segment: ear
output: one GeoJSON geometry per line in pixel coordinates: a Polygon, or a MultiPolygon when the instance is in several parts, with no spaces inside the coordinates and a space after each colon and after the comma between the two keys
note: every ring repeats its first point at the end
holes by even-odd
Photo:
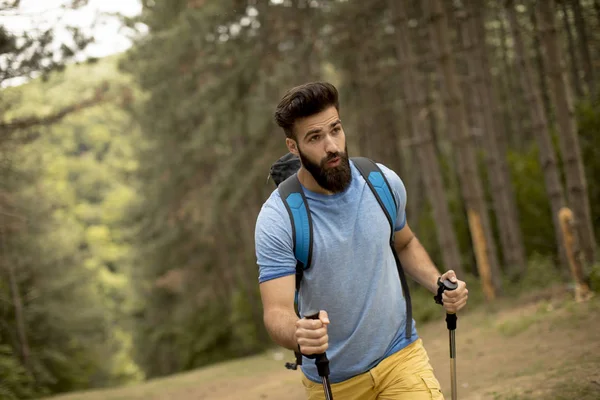
{"type": "Polygon", "coordinates": [[[290,138],[286,138],[286,145],[290,153],[295,154],[293,155],[299,156],[298,150],[297,143],[296,141],[290,138]]]}

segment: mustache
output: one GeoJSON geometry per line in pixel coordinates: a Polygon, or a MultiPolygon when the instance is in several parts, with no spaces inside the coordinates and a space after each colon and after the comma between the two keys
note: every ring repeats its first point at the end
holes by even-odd
{"type": "Polygon", "coordinates": [[[339,157],[340,158],[344,158],[345,153],[343,152],[337,152],[333,153],[328,153],[328,155],[321,161],[321,165],[325,165],[326,163],[339,157]]]}

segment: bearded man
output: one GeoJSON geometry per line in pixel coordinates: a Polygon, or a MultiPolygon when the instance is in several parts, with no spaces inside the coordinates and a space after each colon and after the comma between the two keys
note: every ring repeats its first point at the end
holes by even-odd
{"type": "MultiPolygon", "coordinates": [[[[342,125],[337,88],[326,82],[312,82],[290,89],[282,98],[275,112],[275,120],[285,133],[285,142],[289,152],[299,157],[301,165],[296,174],[309,205],[313,232],[312,266],[304,274],[298,298],[299,309],[320,309],[318,319],[299,318],[294,308],[296,261],[290,217],[277,190],[265,201],[257,218],[255,232],[255,243],[260,288],[266,329],[277,344],[307,356],[326,352],[330,362],[331,389],[336,400],[398,400],[443,399],[441,389],[413,320],[409,332],[405,332],[407,324],[406,304],[390,242],[390,224],[366,182],[348,155],[345,132],[342,125]]],[[[378,163],[392,191],[397,209],[393,235],[393,245],[407,275],[435,294],[440,280],[448,279],[458,284],[458,289],[443,293],[443,305],[447,312],[454,314],[466,305],[468,294],[465,282],[458,279],[452,269],[441,274],[409,227],[406,216],[407,193],[402,180],[394,171],[378,163]]],[[[324,399],[323,387],[314,362],[305,357],[302,366],[302,380],[309,400],[324,399]]]]}

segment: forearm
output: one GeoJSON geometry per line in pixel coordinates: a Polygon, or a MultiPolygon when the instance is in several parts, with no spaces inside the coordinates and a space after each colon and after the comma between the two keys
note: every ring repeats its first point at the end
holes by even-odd
{"type": "Polygon", "coordinates": [[[406,273],[432,293],[437,293],[437,279],[440,275],[439,271],[424,248],[415,236],[402,248],[396,248],[399,258],[406,273]]]}
{"type": "Polygon", "coordinates": [[[291,350],[297,350],[297,343],[295,335],[296,329],[296,321],[299,319],[293,310],[291,311],[283,309],[274,309],[264,314],[264,320],[265,326],[270,336],[278,345],[291,350]]]}

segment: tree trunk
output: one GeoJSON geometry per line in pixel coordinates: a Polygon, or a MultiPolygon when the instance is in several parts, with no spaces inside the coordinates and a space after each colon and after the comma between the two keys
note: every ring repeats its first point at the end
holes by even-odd
{"type": "Polygon", "coordinates": [[[543,103],[546,120],[551,122],[553,119],[550,102],[549,90],[546,78],[547,74],[543,56],[541,50],[538,16],[536,14],[535,10],[530,10],[529,14],[532,27],[532,41],[535,57],[535,64],[537,68],[537,75],[539,82],[541,97],[543,103]]]}
{"type": "Polygon", "coordinates": [[[11,297],[14,309],[17,332],[18,340],[19,338],[21,360],[25,368],[30,371],[30,348],[27,335],[23,304],[15,269],[13,261],[8,259],[8,247],[6,241],[5,223],[4,218],[0,213],[0,260],[8,276],[11,297]]]}
{"type": "Polygon", "coordinates": [[[574,14],[575,23],[578,39],[577,41],[580,47],[580,51],[585,75],[585,80],[588,87],[588,94],[593,97],[596,93],[594,70],[589,48],[589,41],[585,22],[582,11],[580,0],[570,0],[572,9],[574,14]]]}
{"type": "Polygon", "coordinates": [[[564,65],[558,43],[554,12],[554,0],[546,0],[538,3],[537,10],[540,17],[541,31],[551,86],[551,93],[560,132],[558,136],[565,170],[567,190],[567,197],[570,207],[574,213],[578,236],[583,254],[587,262],[591,263],[595,262],[595,238],[591,215],[587,184],[585,174],[579,142],[577,125],[570,91],[567,83],[564,65]]]}
{"type": "Polygon", "coordinates": [[[416,71],[414,55],[410,45],[407,14],[403,4],[394,0],[390,0],[390,6],[395,20],[396,34],[396,51],[402,73],[403,92],[406,99],[408,110],[407,117],[415,145],[420,169],[426,192],[432,207],[437,229],[437,238],[441,251],[445,268],[454,270],[458,276],[464,276],[460,253],[456,236],[453,226],[442,179],[442,175],[436,151],[435,142],[431,134],[428,115],[429,110],[423,88],[418,86],[419,78],[416,71]]]}
{"type": "Polygon", "coordinates": [[[505,0],[505,6],[511,29],[515,47],[515,53],[520,69],[519,77],[523,89],[527,96],[534,133],[538,141],[540,161],[544,176],[546,189],[550,202],[556,242],[562,264],[566,268],[568,268],[558,216],[560,209],[565,205],[563,188],[560,180],[558,167],[541,97],[539,90],[534,84],[534,79],[532,67],[530,61],[526,56],[525,46],[521,34],[521,30],[518,22],[513,0],[505,0]]]}
{"type": "Polygon", "coordinates": [[[519,75],[515,69],[513,64],[509,59],[508,38],[508,34],[504,19],[500,19],[500,25],[501,53],[504,73],[500,79],[504,80],[502,95],[502,101],[504,109],[504,114],[506,119],[507,133],[509,135],[511,147],[521,150],[526,142],[524,124],[521,111],[522,91],[518,83],[514,82],[514,77],[519,75]]]}
{"type": "Polygon", "coordinates": [[[476,90],[476,97],[483,123],[482,127],[486,158],[491,186],[491,192],[498,225],[500,240],[503,250],[504,260],[510,272],[519,275],[525,270],[525,253],[514,193],[507,163],[506,145],[501,138],[502,134],[499,128],[499,122],[495,121],[494,112],[499,108],[494,95],[485,44],[486,33],[484,23],[485,17],[481,11],[482,3],[476,0],[471,0],[466,3],[466,19],[464,23],[464,37],[468,51],[466,55],[469,62],[469,66],[474,76],[473,86],[476,90]],[[474,38],[471,45],[469,38],[474,38]]]}
{"type": "Polygon", "coordinates": [[[476,255],[477,263],[483,282],[484,291],[488,300],[494,299],[502,290],[501,276],[497,259],[496,247],[492,231],[482,185],[478,170],[473,137],[469,132],[468,121],[461,93],[456,76],[454,61],[449,42],[450,33],[447,26],[447,18],[443,9],[441,0],[429,0],[425,2],[430,32],[430,40],[438,61],[438,66],[443,84],[449,132],[456,149],[456,160],[460,182],[460,187],[469,218],[469,226],[476,255]]]}
{"type": "Polygon", "coordinates": [[[402,144],[410,134],[410,130],[406,129],[406,112],[398,112],[394,107],[394,102],[398,97],[398,93],[395,89],[401,79],[394,77],[395,83],[388,79],[379,79],[374,95],[380,93],[379,97],[382,105],[380,109],[381,117],[376,119],[379,123],[382,136],[380,150],[383,161],[399,174],[405,184],[408,195],[406,210],[408,220],[412,221],[411,226],[414,232],[418,232],[419,216],[426,196],[423,190],[420,190],[423,174],[415,173],[411,166],[418,163],[416,155],[403,153],[402,144]]]}
{"type": "Polygon", "coordinates": [[[367,92],[365,86],[365,82],[367,70],[365,66],[367,49],[365,49],[364,42],[360,36],[365,30],[366,21],[359,19],[354,30],[350,31],[357,50],[357,59],[354,65],[350,69],[350,75],[354,88],[353,92],[355,97],[353,100],[355,109],[363,111],[362,115],[356,115],[357,141],[359,151],[363,156],[372,157],[372,146],[369,139],[370,122],[364,116],[369,114],[364,112],[369,105],[366,101],[367,92]]]}
{"type": "Polygon", "coordinates": [[[575,48],[575,41],[572,26],[570,20],[568,8],[566,2],[563,0],[560,3],[562,11],[562,17],[567,38],[567,43],[568,51],[571,63],[572,84],[575,90],[577,98],[581,98],[583,95],[582,83],[579,76],[580,67],[575,48]]]}
{"type": "Polygon", "coordinates": [[[315,43],[315,33],[311,25],[313,20],[319,17],[314,11],[316,9],[309,7],[309,0],[296,0],[295,6],[297,29],[296,44],[304,55],[302,58],[303,62],[299,71],[299,77],[301,82],[312,81],[318,76],[318,69],[320,56],[315,43]]]}

